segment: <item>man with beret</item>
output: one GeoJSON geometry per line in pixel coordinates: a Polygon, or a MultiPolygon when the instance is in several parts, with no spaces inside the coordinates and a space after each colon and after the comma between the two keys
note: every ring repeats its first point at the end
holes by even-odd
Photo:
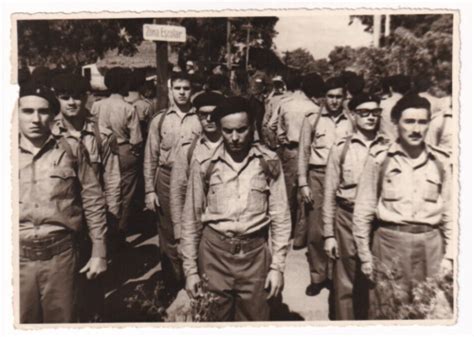
{"type": "Polygon", "coordinates": [[[138,182],[140,147],[142,143],[142,134],[140,128],[139,117],[135,108],[125,101],[124,98],[128,91],[129,76],[128,72],[121,68],[113,68],[106,72],[104,81],[111,94],[108,98],[95,102],[91,109],[91,114],[97,117],[100,130],[111,130],[117,140],[121,179],[122,208],[119,223],[119,228],[124,234],[129,226],[129,217],[131,210],[131,205],[138,182]]]}
{"type": "Polygon", "coordinates": [[[268,300],[279,295],[283,287],[283,275],[289,243],[291,228],[290,216],[285,189],[284,177],[281,171],[281,164],[276,154],[257,142],[253,142],[254,128],[253,115],[247,99],[240,97],[230,97],[220,104],[213,113],[213,117],[222,133],[223,141],[211,158],[193,157],[187,190],[182,224],[181,245],[183,256],[183,265],[186,277],[186,289],[191,297],[196,297],[200,292],[201,277],[207,279],[207,289],[217,296],[216,321],[265,321],[269,319],[269,309],[268,300]],[[271,253],[266,242],[271,234],[271,253]]]}
{"type": "Polygon", "coordinates": [[[305,212],[308,231],[308,259],[310,270],[311,283],[306,289],[306,295],[315,297],[325,287],[329,287],[331,275],[330,269],[330,262],[324,250],[324,236],[322,216],[323,189],[328,157],[331,147],[341,139],[353,133],[353,128],[351,116],[343,107],[343,103],[345,95],[344,83],[340,77],[327,79],[325,86],[325,100],[320,111],[310,113],[306,115],[302,126],[298,154],[298,184],[301,196],[306,205],[305,212]]]}
{"type": "Polygon", "coordinates": [[[324,189],[323,216],[325,244],[324,249],[329,258],[335,261],[333,277],[335,308],[335,319],[340,320],[366,319],[368,304],[368,287],[360,271],[360,262],[357,257],[352,228],[352,216],[357,185],[367,159],[370,154],[376,155],[387,148],[389,142],[378,132],[381,110],[379,106],[380,99],[370,94],[359,94],[351,99],[348,106],[352,113],[355,124],[355,132],[351,135],[333,145],[329,154],[325,178],[324,189]]]}
{"type": "Polygon", "coordinates": [[[51,90],[30,82],[21,88],[18,109],[20,137],[19,142],[19,197],[20,307],[20,323],[70,323],[76,321],[76,278],[78,270],[77,250],[73,240],[85,222],[92,242],[92,256],[79,272],[85,273],[88,279],[93,279],[107,270],[105,237],[106,229],[105,201],[100,184],[91,165],[86,151],[80,142],[72,143],[67,142],[64,137],[55,137],[51,134],[50,125],[59,109],[59,104],[51,90]]]}
{"type": "Polygon", "coordinates": [[[362,272],[376,284],[370,295],[370,318],[384,318],[380,310],[395,294],[385,287],[381,277],[387,270],[393,272],[402,292],[396,295],[403,302],[414,284],[425,281],[426,277],[433,277],[442,269],[451,270],[454,250],[452,230],[453,226],[451,196],[452,181],[449,155],[441,150],[426,144],[424,140],[428,129],[430,117],[430,105],[428,100],[417,95],[407,95],[400,99],[394,107],[391,116],[397,127],[398,138],[386,151],[370,154],[359,181],[353,218],[353,230],[362,272]],[[368,244],[373,234],[372,247],[368,244]]]}
{"type": "Polygon", "coordinates": [[[173,223],[174,235],[175,239],[179,241],[181,237],[181,231],[182,215],[190,167],[193,156],[202,160],[210,158],[222,140],[221,134],[212,118],[212,113],[218,104],[223,101],[224,96],[213,92],[205,92],[197,97],[193,102],[193,105],[199,118],[202,128],[202,134],[190,141],[184,142],[177,151],[176,158],[171,171],[170,194],[170,200],[171,218],[173,223]]]}
{"type": "Polygon", "coordinates": [[[145,149],[144,168],[145,192],[145,202],[147,209],[155,212],[158,218],[158,229],[160,248],[165,282],[170,290],[179,290],[184,284],[184,277],[182,273],[181,261],[178,255],[177,244],[172,224],[170,204],[170,187],[171,171],[178,151],[183,143],[190,142],[201,133],[201,123],[190,101],[191,85],[188,73],[173,73],[171,80],[171,94],[173,101],[168,109],[162,111],[151,120],[145,149]]]}

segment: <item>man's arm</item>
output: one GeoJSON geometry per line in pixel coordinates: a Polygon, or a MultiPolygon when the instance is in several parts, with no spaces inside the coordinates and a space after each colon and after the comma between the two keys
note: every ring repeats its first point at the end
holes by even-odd
{"type": "Polygon", "coordinates": [[[189,167],[187,153],[188,155],[189,146],[181,146],[177,154],[172,168],[170,182],[170,202],[171,216],[175,239],[179,240],[181,237],[182,214],[184,206],[188,179],[188,173],[189,167]]]}
{"type": "Polygon", "coordinates": [[[102,159],[104,167],[104,172],[103,176],[104,182],[104,189],[108,212],[112,214],[117,219],[119,218],[121,206],[121,179],[119,161],[119,155],[112,150],[110,142],[110,137],[102,136],[102,159]]]}
{"type": "Polygon", "coordinates": [[[451,191],[452,185],[452,170],[450,165],[444,165],[444,176],[442,186],[443,213],[441,230],[443,238],[445,245],[445,258],[453,260],[454,256],[454,246],[453,231],[454,225],[453,212],[452,195],[451,191]]]}
{"type": "Polygon", "coordinates": [[[300,135],[299,145],[298,152],[298,187],[308,186],[307,175],[308,173],[309,161],[311,150],[311,146],[312,138],[311,140],[312,130],[312,126],[310,122],[310,116],[306,116],[303,121],[302,127],[300,135]]]}
{"type": "Polygon", "coordinates": [[[159,161],[159,152],[160,136],[158,128],[160,118],[161,114],[152,120],[150,124],[148,135],[145,147],[144,156],[144,173],[145,193],[155,193],[154,180],[159,161]]]}
{"type": "Polygon", "coordinates": [[[136,146],[143,142],[143,138],[141,132],[140,125],[140,121],[138,113],[135,108],[136,107],[130,106],[129,117],[128,122],[128,126],[130,137],[130,143],[132,146],[136,146]]]}

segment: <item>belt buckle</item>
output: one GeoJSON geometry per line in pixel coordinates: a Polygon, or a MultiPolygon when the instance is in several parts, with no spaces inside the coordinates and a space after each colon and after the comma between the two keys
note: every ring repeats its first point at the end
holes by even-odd
{"type": "Polygon", "coordinates": [[[239,242],[234,245],[233,246],[233,253],[234,255],[239,253],[241,251],[242,247],[240,242],[239,242]]]}

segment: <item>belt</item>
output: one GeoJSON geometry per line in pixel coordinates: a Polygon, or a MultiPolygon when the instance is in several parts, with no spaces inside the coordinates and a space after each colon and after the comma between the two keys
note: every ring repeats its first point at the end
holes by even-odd
{"type": "Polygon", "coordinates": [[[291,142],[283,144],[281,146],[288,149],[293,149],[298,148],[299,144],[298,142],[291,142]]]}
{"type": "Polygon", "coordinates": [[[336,196],[336,202],[339,207],[344,210],[348,212],[353,213],[354,209],[354,202],[352,202],[344,198],[336,196]]]}
{"type": "Polygon", "coordinates": [[[26,241],[20,241],[20,245],[19,249],[21,257],[26,258],[32,261],[36,261],[39,260],[44,261],[49,260],[53,257],[73,247],[74,245],[73,235],[70,233],[61,233],[44,238],[40,239],[35,239],[26,241]]]}
{"type": "Polygon", "coordinates": [[[267,239],[267,229],[266,227],[263,229],[245,236],[237,237],[230,238],[206,225],[203,231],[203,236],[215,245],[221,249],[226,251],[234,255],[240,253],[240,252],[245,253],[249,252],[265,244],[267,239]]]}
{"type": "Polygon", "coordinates": [[[439,228],[439,225],[419,224],[401,224],[390,222],[379,220],[376,221],[376,222],[378,226],[391,230],[396,231],[417,234],[430,232],[439,228]]]}
{"type": "Polygon", "coordinates": [[[321,173],[325,173],[326,167],[325,165],[319,165],[309,164],[309,170],[311,170],[321,173]]]}

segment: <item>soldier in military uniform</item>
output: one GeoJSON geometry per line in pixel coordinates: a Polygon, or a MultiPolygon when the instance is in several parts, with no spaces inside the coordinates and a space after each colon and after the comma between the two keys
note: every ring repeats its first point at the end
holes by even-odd
{"type": "Polygon", "coordinates": [[[171,218],[173,223],[174,235],[175,239],[179,241],[181,237],[181,230],[182,216],[191,162],[194,155],[201,160],[210,158],[216,149],[222,142],[221,134],[215,122],[211,120],[213,111],[216,107],[224,98],[222,95],[211,92],[206,92],[195,98],[193,105],[199,118],[203,132],[200,136],[197,136],[191,141],[183,143],[178,151],[171,173],[170,192],[170,200],[171,218]]]}
{"type": "Polygon", "coordinates": [[[19,228],[20,316],[20,323],[71,323],[76,321],[76,284],[78,271],[85,274],[88,279],[94,279],[107,270],[105,236],[107,231],[106,224],[105,201],[99,181],[91,165],[86,151],[80,142],[70,143],[63,137],[55,137],[51,134],[50,125],[59,109],[59,103],[49,89],[31,83],[21,87],[19,103],[19,128],[20,132],[19,147],[19,228]],[[74,241],[77,234],[86,223],[92,244],[91,257],[84,266],[79,266],[77,258],[78,252],[74,241]]]}
{"type": "Polygon", "coordinates": [[[264,321],[269,319],[269,310],[268,299],[278,296],[282,290],[285,261],[289,243],[291,229],[290,216],[286,195],[284,177],[281,171],[281,164],[276,154],[257,142],[252,142],[254,123],[248,101],[241,97],[230,97],[218,106],[213,116],[222,132],[223,142],[211,158],[193,157],[183,216],[181,245],[186,281],[186,288],[191,296],[197,296],[200,291],[200,283],[203,276],[208,279],[207,288],[218,297],[217,321],[264,321]],[[270,229],[271,239],[271,253],[267,244],[270,229]]]}
{"type": "Polygon", "coordinates": [[[359,94],[351,99],[348,106],[354,116],[355,132],[333,146],[329,154],[325,177],[324,190],[323,217],[325,245],[324,246],[327,256],[335,261],[333,274],[335,309],[335,319],[340,320],[367,319],[368,287],[360,271],[360,262],[357,257],[352,228],[352,216],[356,191],[359,177],[369,154],[376,155],[388,147],[388,141],[378,132],[381,110],[379,106],[380,99],[370,94],[359,94]]]}
{"type": "Polygon", "coordinates": [[[398,284],[407,292],[414,283],[421,282],[439,272],[441,268],[451,269],[453,256],[452,213],[450,194],[452,185],[449,155],[444,152],[425,143],[430,117],[430,105],[428,100],[417,95],[408,95],[401,98],[393,108],[391,117],[396,124],[399,136],[397,141],[386,150],[369,156],[359,182],[353,218],[355,239],[362,272],[376,284],[370,295],[370,318],[382,318],[378,309],[386,303],[390,294],[385,292],[379,280],[384,270],[393,271],[398,284]],[[372,248],[368,243],[374,230],[372,248]]]}
{"type": "Polygon", "coordinates": [[[201,134],[201,125],[197,114],[190,101],[191,89],[191,83],[186,73],[173,73],[171,80],[171,95],[173,100],[168,109],[162,111],[151,120],[145,151],[144,168],[145,192],[145,202],[147,209],[155,212],[158,218],[158,230],[163,271],[165,272],[165,281],[170,288],[180,289],[184,284],[181,261],[178,255],[177,243],[172,224],[170,204],[170,188],[171,170],[175,160],[177,152],[185,142],[192,142],[193,139],[201,134]]]}
{"type": "Polygon", "coordinates": [[[310,268],[311,283],[306,289],[306,295],[315,296],[325,287],[329,287],[331,275],[329,261],[324,249],[324,237],[322,216],[323,190],[327,161],[331,147],[340,140],[353,132],[353,127],[351,117],[347,111],[343,109],[343,101],[345,96],[344,83],[341,78],[329,78],[325,84],[325,101],[320,111],[307,114],[303,122],[299,144],[298,157],[298,185],[301,196],[306,205],[305,213],[308,230],[308,260],[310,268]]]}

